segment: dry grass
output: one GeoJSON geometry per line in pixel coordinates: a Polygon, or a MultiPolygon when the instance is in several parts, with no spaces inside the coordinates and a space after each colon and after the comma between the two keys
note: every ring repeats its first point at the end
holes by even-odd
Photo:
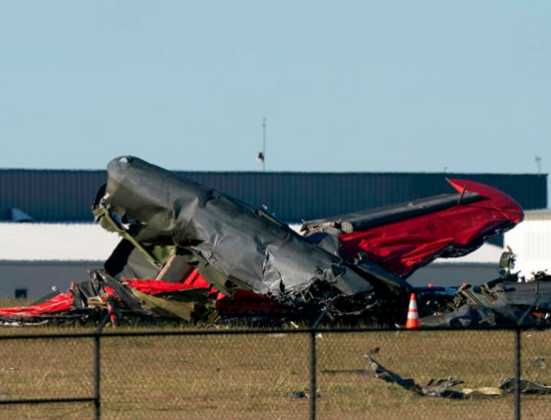
{"type": "MultiPolygon", "coordinates": [[[[191,336],[102,338],[102,390],[104,419],[260,419],[293,419],[308,418],[308,399],[289,396],[293,392],[308,389],[308,335],[280,333],[262,335],[191,336]]],[[[317,340],[318,386],[321,396],[318,401],[318,419],[491,419],[512,418],[513,400],[511,395],[500,399],[455,401],[419,397],[399,387],[353,371],[367,369],[362,355],[373,347],[380,347],[380,354],[375,357],[381,364],[405,377],[412,377],[422,385],[432,378],[453,376],[464,380],[467,387],[496,386],[500,378],[513,376],[513,334],[509,332],[414,332],[393,333],[325,333],[317,340]]],[[[88,397],[93,394],[92,363],[93,348],[92,339],[6,340],[0,341],[2,356],[0,363],[0,398],[88,397]]],[[[57,405],[5,406],[0,410],[0,419],[28,418],[37,419],[59,418],[68,419],[92,419],[92,404],[57,405]]],[[[533,361],[537,355],[551,361],[551,331],[523,333],[523,377],[549,382],[549,367],[543,368],[533,361]]],[[[534,419],[551,418],[551,397],[525,397],[523,413],[534,419]]],[[[0,334],[19,332],[82,332],[91,330],[71,328],[0,329],[0,334]]]]}
{"type": "Polygon", "coordinates": [[[0,298],[0,308],[8,308],[22,306],[26,306],[30,304],[32,300],[28,299],[24,299],[4,298],[0,298]]]}

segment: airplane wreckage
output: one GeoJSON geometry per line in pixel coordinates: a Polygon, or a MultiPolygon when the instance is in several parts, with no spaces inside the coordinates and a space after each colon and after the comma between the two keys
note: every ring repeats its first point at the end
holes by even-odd
{"type": "Polygon", "coordinates": [[[544,274],[531,283],[519,283],[517,277],[505,269],[502,277],[482,286],[457,288],[413,288],[406,280],[414,271],[438,258],[462,256],[480,247],[485,240],[512,228],[523,219],[523,210],[512,198],[493,188],[472,181],[447,180],[456,192],[396,205],[302,223],[302,236],[264,209],[254,209],[236,199],[190,181],[135,157],[120,157],[109,162],[107,183],[100,189],[92,208],[96,221],[105,229],[118,233],[123,238],[100,270],[90,271],[91,280],[75,284],[65,293],[45,296],[30,306],[0,309],[0,320],[5,326],[41,322],[97,322],[109,312],[113,324],[129,324],[172,319],[203,323],[228,322],[235,320],[280,323],[293,320],[330,323],[404,324],[410,293],[417,292],[422,325],[480,326],[521,322],[531,324],[547,322],[551,309],[551,283],[544,274]]]}

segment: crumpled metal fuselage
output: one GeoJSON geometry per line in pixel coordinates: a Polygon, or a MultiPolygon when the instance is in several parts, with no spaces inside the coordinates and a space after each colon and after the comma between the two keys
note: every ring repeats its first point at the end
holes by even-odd
{"type": "Polygon", "coordinates": [[[291,293],[299,293],[318,280],[335,287],[343,295],[353,295],[373,291],[373,285],[363,276],[353,270],[336,254],[308,241],[268,215],[257,212],[243,203],[209,188],[199,185],[137,158],[127,157],[113,160],[108,164],[108,179],[104,193],[100,195],[94,207],[97,219],[108,229],[118,230],[147,251],[153,247],[173,246],[191,252],[200,262],[198,269],[208,281],[212,277],[225,279],[224,285],[219,281],[214,282],[216,287],[223,292],[232,292],[232,288],[243,288],[265,295],[275,296],[291,293]]]}

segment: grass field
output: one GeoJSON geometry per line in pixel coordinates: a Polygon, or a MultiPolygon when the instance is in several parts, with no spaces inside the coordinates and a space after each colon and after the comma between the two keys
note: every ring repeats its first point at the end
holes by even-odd
{"type": "MultiPolygon", "coordinates": [[[[104,337],[101,342],[102,392],[102,419],[307,419],[309,400],[292,396],[301,391],[307,391],[309,382],[308,334],[287,334],[283,331],[261,335],[232,335],[141,337],[104,337]]],[[[363,374],[367,367],[362,355],[375,347],[381,347],[375,360],[404,377],[411,377],[424,386],[431,378],[457,377],[465,381],[465,387],[496,386],[501,378],[513,376],[513,333],[505,331],[485,332],[480,331],[442,332],[405,331],[366,333],[324,333],[316,341],[317,355],[318,419],[513,419],[513,397],[509,395],[498,399],[452,401],[438,398],[419,397],[397,386],[363,374]]],[[[32,398],[89,397],[93,395],[93,339],[0,340],[0,399],[32,398]]],[[[89,419],[94,417],[91,403],[23,406],[3,406],[0,410],[0,419],[89,419]]],[[[538,356],[551,361],[551,331],[523,332],[523,377],[550,383],[550,368],[535,361],[538,356]]],[[[523,397],[523,418],[551,419],[551,396],[523,397]]],[[[92,332],[82,328],[1,328],[0,334],[92,332]]]]}

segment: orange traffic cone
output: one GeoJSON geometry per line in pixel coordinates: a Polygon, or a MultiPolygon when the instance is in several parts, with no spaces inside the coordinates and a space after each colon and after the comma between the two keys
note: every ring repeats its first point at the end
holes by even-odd
{"type": "Polygon", "coordinates": [[[417,306],[415,293],[412,293],[411,295],[407,318],[406,329],[415,329],[420,328],[420,323],[419,319],[417,306]]]}

